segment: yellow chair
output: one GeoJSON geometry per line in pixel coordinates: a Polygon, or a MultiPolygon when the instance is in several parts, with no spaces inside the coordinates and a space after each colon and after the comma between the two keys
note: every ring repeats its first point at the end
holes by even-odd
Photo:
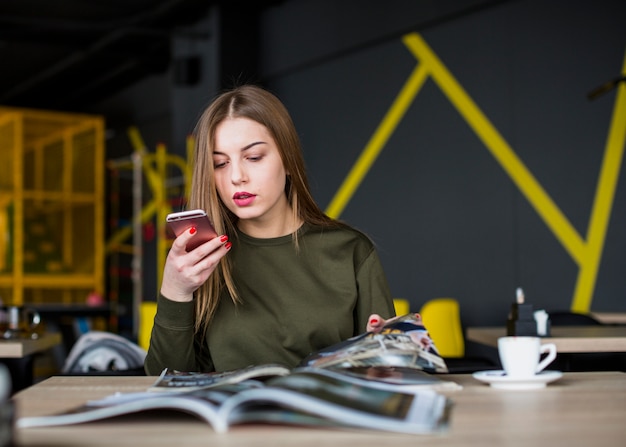
{"type": "Polygon", "coordinates": [[[407,314],[410,313],[410,304],[408,300],[401,298],[394,298],[393,301],[396,316],[402,316],[407,314]]]}
{"type": "Polygon", "coordinates": [[[149,346],[151,334],[154,322],[154,318],[156,313],[157,303],[150,301],[145,301],[140,304],[139,324],[138,343],[143,349],[147,350],[149,346]]]}
{"type": "Polygon", "coordinates": [[[451,298],[436,298],[426,302],[419,311],[423,322],[441,356],[448,358],[460,358],[465,356],[465,350],[464,338],[460,316],[460,310],[458,300],[451,298]]]}

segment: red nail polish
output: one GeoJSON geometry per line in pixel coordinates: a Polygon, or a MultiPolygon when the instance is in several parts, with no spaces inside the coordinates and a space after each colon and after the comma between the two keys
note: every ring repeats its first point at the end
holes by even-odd
{"type": "Polygon", "coordinates": [[[223,235],[220,237],[220,241],[222,242],[226,242],[228,240],[228,236],[227,235],[223,235]]]}
{"type": "Polygon", "coordinates": [[[195,227],[191,227],[189,231],[189,233],[193,235],[194,234],[195,234],[197,230],[196,229],[195,227]]]}
{"type": "Polygon", "coordinates": [[[374,318],[373,317],[370,321],[370,324],[376,324],[380,321],[378,319],[374,318]]]}
{"type": "Polygon", "coordinates": [[[230,242],[228,242],[223,246],[228,250],[232,247],[232,243],[230,242]]]}

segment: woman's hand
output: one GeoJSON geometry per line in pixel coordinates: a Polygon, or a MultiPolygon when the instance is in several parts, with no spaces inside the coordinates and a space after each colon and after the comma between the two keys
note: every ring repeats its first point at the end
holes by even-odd
{"type": "Polygon", "coordinates": [[[366,329],[367,332],[374,332],[376,333],[381,331],[385,324],[386,324],[387,320],[383,319],[380,315],[376,314],[371,314],[373,315],[370,315],[366,329]]]}
{"type": "Polygon", "coordinates": [[[193,292],[199,288],[206,281],[217,266],[221,258],[226,255],[232,246],[226,235],[219,236],[199,246],[190,252],[186,252],[186,246],[196,233],[196,229],[192,227],[177,237],[173,243],[166,260],[161,288],[161,294],[170,300],[182,302],[193,300],[193,292]]]}
{"type": "MultiPolygon", "coordinates": [[[[402,316],[397,316],[386,320],[381,317],[377,314],[371,314],[368,320],[368,323],[366,329],[367,332],[373,332],[377,333],[381,331],[384,326],[393,319],[401,317],[402,316]]],[[[418,313],[414,313],[415,317],[421,322],[421,315],[418,313]]]]}

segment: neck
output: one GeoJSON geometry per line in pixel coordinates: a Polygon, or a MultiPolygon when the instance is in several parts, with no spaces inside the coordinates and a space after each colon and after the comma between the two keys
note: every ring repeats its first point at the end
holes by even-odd
{"type": "Polygon", "coordinates": [[[244,233],[252,237],[268,239],[289,235],[297,231],[303,223],[301,219],[294,219],[291,213],[285,213],[280,219],[251,219],[239,220],[237,224],[238,228],[244,233]]]}

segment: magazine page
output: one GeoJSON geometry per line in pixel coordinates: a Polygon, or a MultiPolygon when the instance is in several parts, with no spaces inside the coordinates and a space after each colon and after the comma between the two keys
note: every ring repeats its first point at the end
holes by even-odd
{"type": "Polygon", "coordinates": [[[173,410],[193,414],[210,424],[216,432],[223,432],[227,430],[224,420],[218,416],[218,405],[214,404],[207,400],[190,396],[182,396],[174,394],[166,394],[144,393],[144,396],[136,395],[131,398],[127,396],[119,403],[108,402],[111,405],[85,405],[66,413],[47,416],[26,417],[18,419],[15,425],[19,428],[26,428],[70,425],[91,422],[126,415],[154,410],[173,410]]]}
{"type": "Polygon", "coordinates": [[[309,366],[323,368],[348,368],[377,366],[413,368],[432,373],[448,372],[445,362],[438,352],[432,340],[418,315],[413,313],[388,320],[382,330],[378,333],[368,332],[349,339],[312,354],[301,362],[301,366],[309,366]]]}
{"type": "MultiPolygon", "coordinates": [[[[423,370],[407,367],[381,366],[359,366],[361,367],[338,368],[325,368],[321,370],[325,371],[334,372],[339,374],[346,380],[353,380],[371,387],[389,389],[402,392],[409,390],[430,389],[439,391],[446,390],[459,390],[463,388],[462,386],[453,381],[444,379],[439,375],[431,374],[423,370]]],[[[312,367],[300,367],[293,370],[296,372],[312,367]]]]}
{"type": "Polygon", "coordinates": [[[375,388],[354,380],[348,380],[339,372],[312,368],[295,371],[290,375],[270,380],[265,387],[249,390],[239,393],[226,401],[219,411],[220,416],[228,420],[229,425],[250,421],[261,422],[326,425],[415,434],[435,433],[445,431],[448,426],[451,401],[433,390],[425,389],[418,391],[400,392],[391,388],[375,388]]]}
{"type": "Polygon", "coordinates": [[[287,375],[292,371],[288,368],[278,364],[265,364],[261,365],[256,365],[232,371],[203,373],[204,372],[187,372],[166,368],[161,374],[150,390],[154,392],[177,392],[208,388],[254,379],[261,381],[267,380],[268,378],[287,375]]]}
{"type": "Polygon", "coordinates": [[[165,393],[144,392],[122,393],[116,393],[102,399],[89,401],[82,405],[64,413],[42,416],[19,418],[15,425],[19,428],[71,425],[96,421],[110,418],[155,410],[170,410],[192,414],[208,423],[218,432],[226,431],[225,421],[218,416],[218,408],[231,397],[246,390],[257,388],[262,385],[254,381],[245,381],[234,384],[226,384],[211,389],[165,393]]]}

